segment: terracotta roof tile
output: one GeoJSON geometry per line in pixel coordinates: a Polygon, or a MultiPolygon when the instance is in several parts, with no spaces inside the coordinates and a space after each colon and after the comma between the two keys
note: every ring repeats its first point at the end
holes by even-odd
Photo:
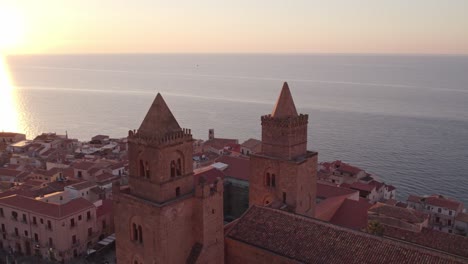
{"type": "Polygon", "coordinates": [[[81,170],[88,170],[96,164],[93,162],[86,161],[82,161],[80,162],[74,163],[72,166],[73,168],[81,170]]]}
{"type": "Polygon", "coordinates": [[[250,159],[242,157],[224,156],[222,156],[215,160],[222,163],[229,165],[228,166],[223,172],[226,176],[238,179],[247,181],[249,180],[250,170],[250,159]]]}
{"type": "Polygon", "coordinates": [[[353,190],[345,188],[334,186],[333,186],[326,184],[317,183],[317,192],[316,197],[324,199],[336,196],[349,195],[351,195],[357,192],[356,190],[353,190]]]}
{"type": "Polygon", "coordinates": [[[217,138],[216,138],[205,141],[203,144],[204,147],[211,147],[218,150],[225,149],[223,148],[231,144],[238,144],[238,140],[236,139],[217,138]]]}
{"type": "Polygon", "coordinates": [[[463,257],[468,258],[468,237],[464,237],[459,235],[450,234],[434,230],[423,228],[421,232],[414,232],[394,227],[389,226],[385,226],[384,232],[384,236],[386,236],[414,243],[427,247],[439,250],[463,257]]]}
{"type": "Polygon", "coordinates": [[[391,205],[381,203],[377,203],[369,209],[369,213],[372,214],[382,215],[396,219],[405,220],[410,223],[421,223],[425,221],[428,217],[428,215],[410,208],[403,208],[391,205]]]}
{"type": "Polygon", "coordinates": [[[241,144],[242,147],[245,147],[251,149],[256,149],[260,147],[261,147],[262,142],[260,140],[251,138],[241,144]]]}
{"type": "Polygon", "coordinates": [[[357,201],[349,199],[346,199],[331,219],[330,223],[341,226],[357,230],[361,230],[367,227],[367,214],[368,210],[372,205],[368,201],[361,199],[357,201]]]}
{"type": "Polygon", "coordinates": [[[350,185],[349,184],[349,188],[357,190],[370,192],[377,187],[374,185],[367,184],[359,182],[355,182],[350,185]]]}
{"type": "Polygon", "coordinates": [[[194,170],[194,173],[195,183],[198,184],[200,183],[200,179],[203,177],[205,181],[205,183],[210,184],[215,182],[218,177],[223,178],[224,178],[224,173],[221,171],[211,166],[206,167],[194,170]]]}
{"type": "Polygon", "coordinates": [[[89,181],[84,181],[82,182],[76,183],[68,186],[66,187],[72,188],[77,190],[81,190],[95,186],[97,184],[89,181]]]}
{"type": "Polygon", "coordinates": [[[226,238],[235,240],[250,246],[269,251],[295,261],[307,263],[396,263],[463,263],[463,260],[442,253],[434,252],[418,246],[407,244],[340,227],[313,219],[265,207],[252,206],[226,233],[226,238]]]}
{"type": "Polygon", "coordinates": [[[55,218],[63,218],[67,216],[86,209],[90,209],[94,207],[92,203],[83,198],[78,198],[71,201],[65,204],[60,205],[60,204],[47,203],[30,198],[19,195],[14,195],[6,197],[0,198],[0,204],[39,214],[55,218]]]}

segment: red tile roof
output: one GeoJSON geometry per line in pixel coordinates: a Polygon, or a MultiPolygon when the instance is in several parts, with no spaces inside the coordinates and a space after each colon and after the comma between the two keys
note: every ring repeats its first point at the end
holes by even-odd
{"type": "Polygon", "coordinates": [[[96,182],[101,184],[110,181],[108,182],[115,180],[119,178],[119,176],[116,176],[110,173],[109,173],[106,172],[96,176],[96,182]]]}
{"type": "Polygon", "coordinates": [[[88,170],[96,164],[94,162],[82,161],[80,162],[75,163],[71,166],[74,168],[81,170],[88,170]]]}
{"type": "Polygon", "coordinates": [[[67,186],[76,190],[82,190],[88,188],[90,188],[96,186],[96,183],[88,181],[85,181],[77,183],[67,186]]]}
{"type": "Polygon", "coordinates": [[[425,248],[396,241],[340,227],[314,219],[305,217],[274,209],[253,205],[226,233],[226,239],[231,239],[243,243],[247,246],[254,247],[274,253],[294,261],[306,263],[345,263],[349,264],[360,263],[464,263],[463,259],[457,258],[438,252],[434,252],[425,248]]]}
{"type": "Polygon", "coordinates": [[[220,150],[229,145],[230,144],[238,144],[238,140],[236,139],[235,139],[216,138],[205,141],[203,144],[204,147],[211,147],[215,149],[220,150]]]}
{"type": "Polygon", "coordinates": [[[226,176],[238,179],[247,181],[249,180],[250,170],[250,159],[242,157],[224,156],[222,156],[217,159],[216,158],[216,162],[220,162],[228,165],[228,166],[223,172],[226,176]]]}
{"type": "Polygon", "coordinates": [[[457,201],[444,197],[440,195],[433,195],[426,198],[425,199],[425,203],[435,206],[439,207],[448,208],[448,209],[457,211],[462,209],[463,205],[461,202],[457,201]]]}
{"type": "Polygon", "coordinates": [[[127,161],[122,161],[118,162],[108,167],[113,170],[123,168],[127,165],[128,165],[129,162],[127,161]]]}
{"type": "Polygon", "coordinates": [[[332,162],[333,167],[337,170],[342,172],[347,173],[354,175],[357,174],[363,170],[357,167],[350,165],[339,160],[332,162]]]}
{"type": "Polygon", "coordinates": [[[198,184],[200,183],[200,179],[203,177],[205,181],[205,183],[210,184],[215,182],[219,176],[222,180],[224,177],[224,173],[221,171],[213,167],[209,166],[206,167],[194,170],[194,173],[195,183],[198,184]]]}
{"type": "Polygon", "coordinates": [[[409,202],[418,203],[422,203],[438,207],[446,208],[451,210],[460,211],[463,209],[463,205],[461,202],[445,197],[441,195],[433,195],[425,197],[417,196],[413,195],[409,195],[408,199],[406,200],[409,202]]]}
{"type": "Polygon", "coordinates": [[[0,176],[16,177],[20,175],[22,172],[23,171],[8,169],[4,168],[0,168],[0,176]]]}
{"type": "Polygon", "coordinates": [[[19,210],[27,211],[43,215],[54,218],[60,219],[68,216],[83,210],[90,209],[94,208],[94,205],[90,202],[83,198],[78,198],[71,201],[65,204],[60,205],[58,204],[48,203],[36,200],[32,198],[25,197],[20,195],[14,195],[6,197],[0,198],[0,204],[16,208],[19,210]]]}
{"type": "Polygon", "coordinates": [[[468,258],[468,237],[446,233],[434,230],[423,228],[421,232],[414,232],[394,227],[389,226],[385,226],[384,232],[384,236],[386,236],[414,243],[427,247],[439,250],[463,257],[468,258]]]}
{"type": "Polygon", "coordinates": [[[316,197],[324,199],[336,196],[348,195],[349,196],[357,192],[357,191],[345,188],[334,186],[333,186],[326,184],[317,183],[317,190],[316,197]]]}
{"type": "Polygon", "coordinates": [[[241,144],[241,147],[243,147],[251,149],[255,151],[261,151],[261,144],[262,144],[261,140],[250,138],[241,144]]]}
{"type": "Polygon", "coordinates": [[[361,230],[367,228],[367,215],[368,209],[372,206],[369,202],[364,199],[359,199],[359,201],[352,200],[350,199],[346,199],[330,220],[330,223],[341,226],[357,230],[361,230]]]}
{"type": "Polygon", "coordinates": [[[337,196],[328,198],[316,205],[315,217],[318,219],[325,221],[330,221],[341,206],[348,197],[348,195],[343,195],[341,196],[337,196]]]}
{"type": "Polygon", "coordinates": [[[381,215],[397,219],[404,220],[410,223],[421,223],[425,221],[429,216],[425,214],[410,208],[403,208],[391,205],[381,203],[377,203],[369,209],[369,214],[374,214],[381,215]]]}
{"type": "Polygon", "coordinates": [[[370,192],[377,187],[374,185],[367,184],[359,182],[355,182],[350,185],[349,184],[349,188],[357,190],[370,192]]]}

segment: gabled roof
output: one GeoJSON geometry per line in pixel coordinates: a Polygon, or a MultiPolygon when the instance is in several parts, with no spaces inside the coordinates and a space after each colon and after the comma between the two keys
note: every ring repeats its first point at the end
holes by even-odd
{"type": "Polygon", "coordinates": [[[415,232],[395,227],[389,226],[385,226],[384,232],[384,236],[390,237],[406,241],[427,247],[432,248],[446,252],[456,255],[464,257],[466,262],[468,258],[468,237],[446,233],[426,228],[424,228],[419,232],[415,232]]]}
{"type": "MultiPolygon", "coordinates": [[[[278,210],[253,205],[225,234],[226,238],[242,243],[247,247],[252,247],[264,250],[301,263],[413,263],[464,263],[463,259],[457,258],[438,252],[434,252],[425,248],[410,244],[398,242],[373,235],[340,227],[314,219],[301,216],[278,210]]],[[[228,242],[226,246],[230,246],[228,242]]]]}
{"type": "Polygon", "coordinates": [[[164,137],[167,133],[176,132],[182,130],[160,93],[158,93],[146,115],[138,130],[138,134],[139,134],[145,137],[155,138],[159,138],[164,137]]]}
{"type": "Polygon", "coordinates": [[[423,213],[410,208],[403,208],[391,205],[381,203],[377,203],[368,210],[370,214],[375,214],[389,217],[401,220],[404,220],[410,223],[422,223],[429,217],[423,213]]]}
{"type": "Polygon", "coordinates": [[[284,82],[280,95],[278,99],[271,115],[273,117],[281,118],[288,117],[294,117],[298,116],[298,114],[287,82],[284,82]]]}
{"type": "Polygon", "coordinates": [[[359,191],[335,186],[319,183],[317,183],[317,191],[316,196],[319,198],[326,199],[332,197],[346,195],[350,196],[359,191]]]}
{"type": "Polygon", "coordinates": [[[369,202],[364,199],[360,199],[357,201],[349,199],[346,199],[330,220],[330,223],[341,226],[357,230],[361,230],[367,227],[367,213],[368,209],[372,206],[369,202]]]}
{"type": "Polygon", "coordinates": [[[0,199],[0,204],[9,206],[14,207],[20,210],[28,211],[47,216],[55,218],[63,218],[70,215],[89,208],[89,209],[94,208],[94,205],[86,199],[79,197],[81,198],[74,199],[67,203],[61,205],[59,204],[49,203],[37,200],[19,195],[14,195],[6,197],[0,199]]]}

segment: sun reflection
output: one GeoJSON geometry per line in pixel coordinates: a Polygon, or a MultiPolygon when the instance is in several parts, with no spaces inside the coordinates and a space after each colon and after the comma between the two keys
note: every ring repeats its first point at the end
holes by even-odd
{"type": "Polygon", "coordinates": [[[5,57],[0,54],[0,131],[11,132],[19,132],[18,121],[18,114],[17,110],[15,106],[15,91],[9,76],[9,71],[8,71],[5,57]]]}

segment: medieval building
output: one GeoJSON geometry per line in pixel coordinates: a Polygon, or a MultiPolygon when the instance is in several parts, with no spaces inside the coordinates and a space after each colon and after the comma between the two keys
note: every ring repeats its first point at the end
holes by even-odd
{"type": "Polygon", "coordinates": [[[194,175],[192,166],[193,140],[190,130],[181,128],[159,93],[156,97],[139,129],[130,131],[128,136],[130,169],[129,185],[124,187],[114,186],[114,205],[117,259],[118,263],[140,264],[169,263],[388,263],[464,263],[466,260],[415,245],[396,241],[340,227],[314,219],[315,211],[317,160],[318,153],[307,150],[308,115],[298,114],[289,89],[285,82],[273,113],[261,117],[262,131],[262,151],[250,155],[249,198],[249,209],[238,219],[225,226],[223,222],[223,180],[207,181],[198,174],[194,175]]]}
{"type": "Polygon", "coordinates": [[[192,258],[205,263],[222,263],[224,258],[223,201],[223,185],[221,180],[211,185],[206,184],[202,181],[195,185],[192,165],[193,141],[190,130],[181,128],[160,94],[158,94],[141,125],[137,131],[129,131],[128,139],[129,151],[129,184],[127,188],[116,187],[114,195],[115,228],[117,241],[116,246],[118,263],[144,264],[149,263],[184,263],[192,258]]]}

